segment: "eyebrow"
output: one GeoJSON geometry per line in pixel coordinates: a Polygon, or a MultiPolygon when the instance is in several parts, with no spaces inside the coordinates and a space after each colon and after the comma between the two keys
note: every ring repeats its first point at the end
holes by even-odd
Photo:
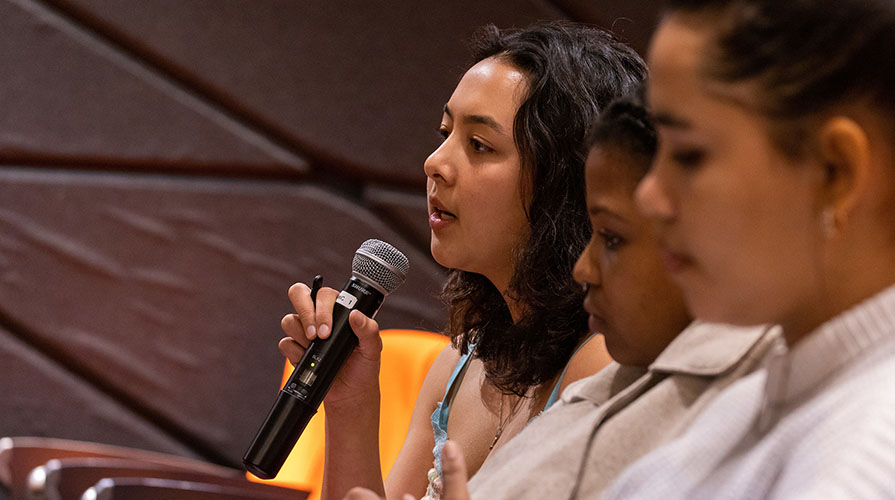
{"type": "Polygon", "coordinates": [[[692,127],[692,124],[688,121],[673,114],[664,112],[656,112],[653,116],[655,123],[660,126],[683,129],[687,129],[692,127]]]}
{"type": "Polygon", "coordinates": [[[609,207],[602,204],[595,204],[588,207],[588,214],[592,217],[602,214],[623,222],[627,220],[618,213],[614,211],[609,207]]]}
{"type": "MultiPolygon", "coordinates": [[[[481,124],[489,127],[501,134],[505,134],[504,128],[492,117],[485,115],[462,115],[462,122],[469,123],[481,124]]],[[[447,104],[445,104],[443,110],[444,113],[453,120],[454,118],[453,114],[447,104]]]]}

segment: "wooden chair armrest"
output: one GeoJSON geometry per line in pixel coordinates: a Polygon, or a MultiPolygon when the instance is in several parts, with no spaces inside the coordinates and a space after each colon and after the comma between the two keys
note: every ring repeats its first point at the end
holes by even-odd
{"type": "Polygon", "coordinates": [[[53,459],[79,457],[98,457],[126,459],[135,462],[154,464],[161,466],[222,476],[231,475],[242,475],[242,471],[209,463],[194,459],[137,449],[82,441],[35,437],[0,437],[0,483],[10,491],[12,498],[25,498],[28,478],[33,469],[53,459]]]}
{"type": "Polygon", "coordinates": [[[153,478],[204,483],[253,489],[261,486],[265,491],[278,490],[285,496],[293,498],[297,495],[297,491],[264,484],[250,482],[236,469],[227,470],[225,474],[202,472],[144,462],[138,462],[126,459],[88,457],[53,459],[31,471],[28,482],[28,499],[33,500],[64,500],[81,497],[84,492],[103,478],[153,478]]]}
{"type": "Polygon", "coordinates": [[[103,478],[81,496],[81,500],[156,500],[162,498],[169,500],[306,500],[307,492],[286,489],[255,483],[252,487],[225,485],[154,478],[103,478]]]}

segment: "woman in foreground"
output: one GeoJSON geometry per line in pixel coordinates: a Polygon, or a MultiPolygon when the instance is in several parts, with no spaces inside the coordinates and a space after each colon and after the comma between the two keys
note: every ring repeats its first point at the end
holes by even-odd
{"type": "Polygon", "coordinates": [[[634,464],[615,484],[608,498],[894,498],[895,494],[895,238],[895,38],[895,4],[889,0],[841,0],[837,2],[748,0],[713,1],[674,0],[651,45],[649,99],[659,124],[660,146],[656,164],[638,189],[640,205],[657,223],[663,242],[666,266],[682,289],[689,308],[698,318],[740,324],[776,323],[782,326],[785,344],[767,360],[767,368],[732,385],[700,414],[685,435],[634,464]]]}

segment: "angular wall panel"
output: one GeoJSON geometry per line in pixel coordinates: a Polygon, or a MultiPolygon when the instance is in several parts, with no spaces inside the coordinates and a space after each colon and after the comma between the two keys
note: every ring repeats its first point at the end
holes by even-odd
{"type": "Polygon", "coordinates": [[[421,1],[387,2],[266,0],[262,2],[242,0],[167,0],[147,2],[122,2],[115,0],[55,0],[54,4],[88,22],[195,85],[208,90],[230,106],[238,107],[334,168],[422,187],[421,164],[438,143],[436,132],[442,108],[470,59],[467,43],[476,26],[492,22],[502,27],[527,25],[534,20],[561,17],[548,3],[536,1],[421,1]]]}
{"type": "Polygon", "coordinates": [[[34,351],[29,345],[0,328],[0,357],[3,361],[3,375],[0,379],[0,430],[3,436],[32,435],[81,440],[127,446],[198,458],[193,450],[165,433],[136,413],[79,379],[51,360],[34,351]]]}
{"type": "Polygon", "coordinates": [[[277,182],[256,182],[8,169],[0,170],[0,313],[22,327],[33,344],[72,367],[73,371],[95,382],[166,427],[179,428],[186,439],[236,461],[273,400],[283,361],[275,345],[282,334],[278,322],[291,309],[285,291],[294,282],[322,273],[328,285],[339,289],[349,276],[352,254],[365,238],[378,237],[407,252],[412,267],[408,282],[389,299],[378,318],[383,327],[438,328],[443,318],[436,296],[442,277],[440,267],[363,208],[322,189],[277,182]]]}
{"type": "Polygon", "coordinates": [[[306,169],[305,160],[229,116],[226,111],[203,101],[190,91],[164,78],[142,63],[131,58],[36,3],[20,0],[2,0],[0,4],[0,63],[4,80],[0,87],[0,159],[6,164],[17,160],[82,164],[88,162],[104,166],[207,169],[296,175],[306,169]]]}

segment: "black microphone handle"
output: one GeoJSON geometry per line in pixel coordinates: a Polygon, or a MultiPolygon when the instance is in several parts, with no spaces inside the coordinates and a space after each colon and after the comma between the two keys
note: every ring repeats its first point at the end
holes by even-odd
{"type": "Polygon", "coordinates": [[[348,322],[349,313],[355,308],[369,317],[374,317],[384,298],[383,294],[357,277],[351,277],[341,293],[333,311],[332,333],[328,339],[314,339],[279,394],[266,419],[242,459],[247,470],[262,479],[271,479],[276,476],[303,431],[323,400],[342,366],[357,345],[358,341],[348,322]]]}

